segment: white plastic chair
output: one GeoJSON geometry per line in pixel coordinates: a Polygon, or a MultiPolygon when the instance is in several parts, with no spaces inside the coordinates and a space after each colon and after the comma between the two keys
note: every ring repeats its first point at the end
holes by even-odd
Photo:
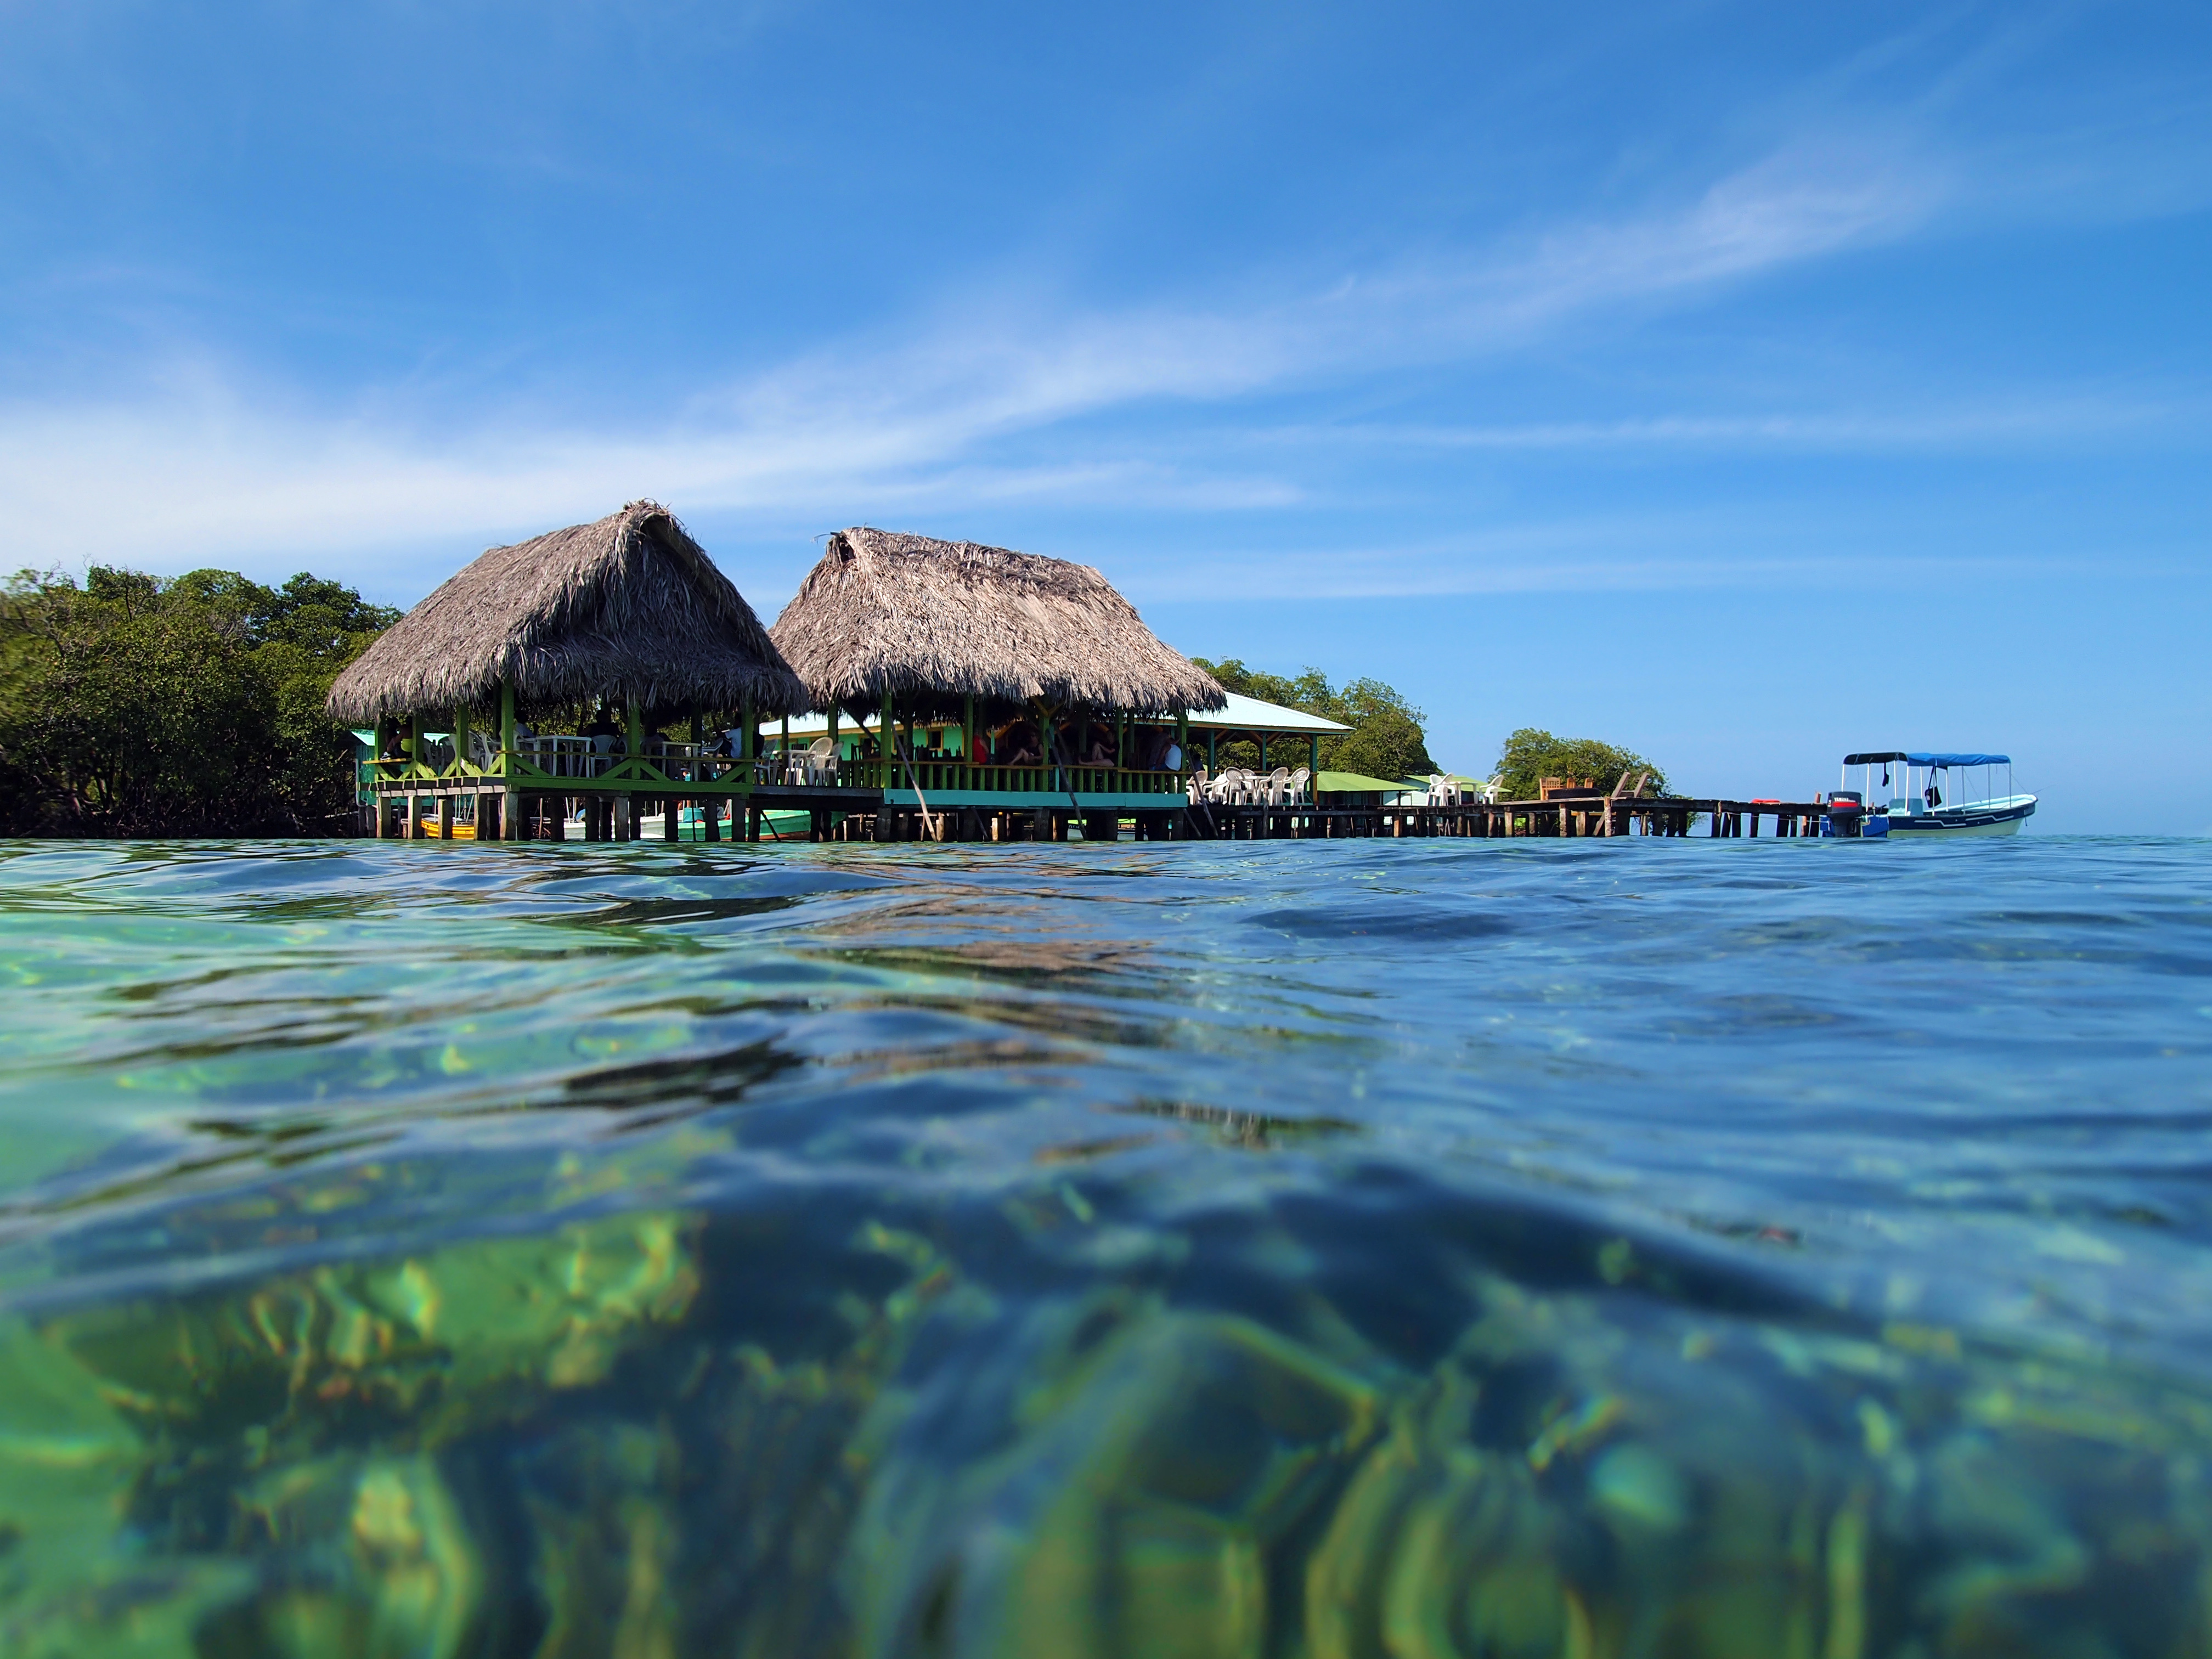
{"type": "Polygon", "coordinates": [[[817,785],[826,783],[833,775],[836,758],[836,746],[832,739],[825,736],[811,742],[803,758],[807,783],[817,785]]]}
{"type": "Polygon", "coordinates": [[[1304,802],[1311,775],[1309,769],[1302,767],[1289,774],[1285,798],[1287,804],[1300,804],[1304,802]]]}

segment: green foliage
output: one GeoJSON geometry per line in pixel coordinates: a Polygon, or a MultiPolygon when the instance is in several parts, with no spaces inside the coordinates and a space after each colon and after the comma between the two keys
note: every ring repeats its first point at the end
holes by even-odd
{"type": "Polygon", "coordinates": [[[1544,777],[1588,779],[1609,793],[1626,774],[1632,785],[1636,774],[1650,774],[1647,792],[1665,793],[1666,776],[1657,765],[1634,752],[1591,738],[1561,738],[1537,728],[1521,728],[1508,736],[1494,770],[1502,783],[1502,799],[1522,800],[1536,799],[1544,777]]]}
{"type": "Polygon", "coordinates": [[[11,832],[91,836],[343,834],[353,823],[353,738],[323,712],[330,682],[398,613],[365,603],[355,590],[303,573],[273,590],[231,572],[202,569],[170,580],[117,568],[93,567],[82,586],[58,574],[21,571],[0,591],[0,827],[11,832]]]}
{"type": "MultiPolygon", "coordinates": [[[[1201,658],[1193,659],[1229,690],[1332,719],[1353,727],[1350,732],[1322,736],[1319,746],[1322,769],[1392,780],[1425,776],[1440,770],[1426,750],[1422,713],[1389,684],[1364,677],[1335,689],[1319,669],[1309,667],[1293,679],[1249,669],[1238,659],[1213,663],[1201,658]]],[[[1222,764],[1258,765],[1257,744],[1239,740],[1221,744],[1222,764]]],[[[1282,763],[1271,744],[1269,761],[1282,763]]]]}

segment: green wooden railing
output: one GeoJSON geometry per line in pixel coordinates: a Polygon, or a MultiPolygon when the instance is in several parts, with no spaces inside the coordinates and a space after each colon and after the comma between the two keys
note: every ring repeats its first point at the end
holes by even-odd
{"type": "Polygon", "coordinates": [[[381,793],[403,793],[410,787],[426,789],[513,788],[546,792],[679,793],[700,785],[720,793],[770,785],[830,787],[982,793],[1048,798],[1072,793],[1181,795],[1186,785],[1182,775],[1172,771],[1118,767],[972,764],[960,758],[817,761],[803,750],[745,761],[703,751],[700,745],[651,740],[635,755],[618,748],[594,749],[586,739],[542,739],[519,750],[491,751],[481,760],[450,751],[448,745],[426,744],[423,757],[380,758],[362,763],[362,775],[381,793]]]}
{"type": "Polygon", "coordinates": [[[926,797],[933,792],[968,792],[1039,795],[1146,793],[1180,794],[1185,787],[1181,775],[1171,771],[1100,766],[1065,767],[973,764],[960,759],[875,759],[838,762],[835,776],[841,786],[901,790],[918,787],[926,797]]]}
{"type": "Polygon", "coordinates": [[[484,787],[549,790],[681,793],[684,786],[708,786],[719,791],[740,790],[777,780],[774,757],[744,761],[705,752],[689,744],[651,742],[637,755],[617,748],[594,749],[586,741],[548,739],[519,750],[492,751],[482,763],[466,754],[449,756],[434,751],[417,757],[380,758],[364,763],[364,771],[379,789],[484,787]]]}

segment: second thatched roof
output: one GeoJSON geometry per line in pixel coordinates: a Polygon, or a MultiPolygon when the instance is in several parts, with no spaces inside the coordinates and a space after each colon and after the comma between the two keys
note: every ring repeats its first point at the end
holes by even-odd
{"type": "Polygon", "coordinates": [[[780,655],[750,605],[665,507],[640,501],[608,517],[485,552],[416,605],[337,677],[327,702],[331,714],[347,723],[493,702],[502,680],[511,680],[525,702],[571,702],[602,696],[647,708],[734,709],[750,698],[763,715],[802,712],[810,703],[808,690],[780,655]]]}
{"type": "Polygon", "coordinates": [[[896,696],[980,696],[1153,714],[1221,708],[1225,694],[1212,678],[1152,635],[1130,605],[1092,568],[1033,554],[856,526],[831,535],[823,556],[777,621],[771,637],[823,708],[836,703],[872,705],[887,691],[896,696]]]}

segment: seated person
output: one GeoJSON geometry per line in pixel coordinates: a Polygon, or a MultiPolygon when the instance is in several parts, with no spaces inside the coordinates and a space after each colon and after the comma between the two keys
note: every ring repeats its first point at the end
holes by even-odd
{"type": "Polygon", "coordinates": [[[999,763],[1013,766],[1037,765],[1043,759],[1037,729],[1030,721],[1016,721],[1000,735],[996,746],[999,763]]]}
{"type": "Polygon", "coordinates": [[[1081,763],[1087,766],[1110,766],[1115,763],[1115,738],[1111,730],[1103,725],[1093,722],[1088,726],[1087,739],[1081,763]]]}

